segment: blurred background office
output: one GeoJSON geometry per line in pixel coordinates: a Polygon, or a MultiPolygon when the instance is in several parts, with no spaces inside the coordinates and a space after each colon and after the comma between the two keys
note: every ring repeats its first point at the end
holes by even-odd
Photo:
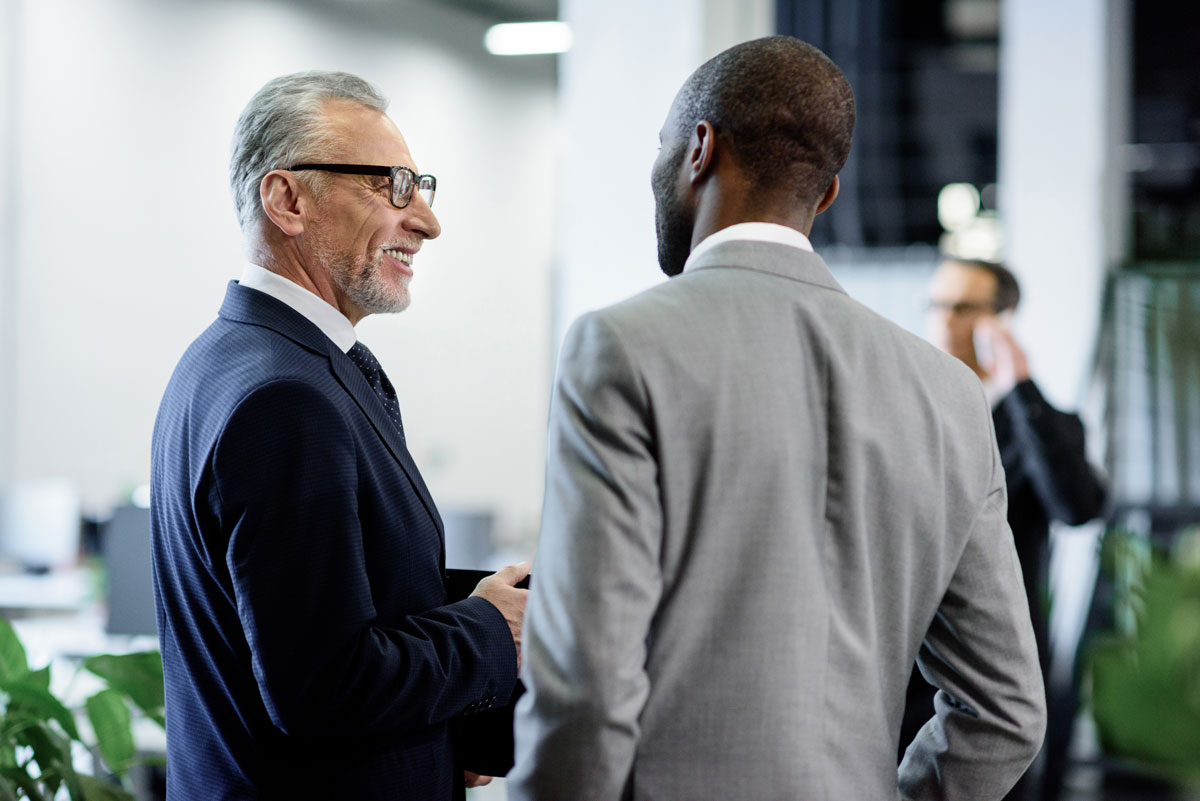
{"type": "MultiPolygon", "coordinates": [[[[41,661],[154,644],[145,535],[150,432],[162,389],[185,346],[213,319],[228,281],[244,263],[226,176],[233,121],[249,97],[270,77],[306,68],[360,73],[383,90],[422,170],[437,175],[442,237],[424,248],[406,313],[368,318],[359,328],[396,384],[414,454],[447,520],[449,560],[459,566],[488,567],[532,553],[541,501],[545,415],[559,336],[576,316],[658,282],[649,171],[673,91],[700,62],[739,41],[779,31],[820,45],[844,69],[858,96],[860,124],[837,204],[818,220],[812,239],[850,293],[918,334],[922,331],[928,280],[941,248],[966,257],[1002,258],[1020,278],[1024,298],[1014,326],[1043,392],[1056,407],[1080,411],[1111,492],[1105,521],[1055,533],[1051,583],[1055,692],[1067,698],[1072,747],[1059,773],[1065,799],[1187,796],[1168,766],[1200,767],[1200,679],[1192,654],[1200,653],[1199,548],[1187,554],[1188,526],[1200,521],[1200,78],[1195,52],[1200,16],[1169,0],[561,0],[0,0],[0,605],[41,661]],[[1127,663],[1152,629],[1140,599],[1161,574],[1180,581],[1165,596],[1167,677],[1094,675],[1090,648],[1099,642],[1127,663]],[[563,21],[571,34],[541,54],[496,55],[484,45],[495,23],[563,21]],[[1174,710],[1175,751],[1164,755],[1143,733],[1174,710]],[[1111,572],[1100,571],[1099,544],[1107,531],[1123,538],[1106,551],[1111,572]]],[[[500,781],[475,798],[503,798],[500,781]]]]}

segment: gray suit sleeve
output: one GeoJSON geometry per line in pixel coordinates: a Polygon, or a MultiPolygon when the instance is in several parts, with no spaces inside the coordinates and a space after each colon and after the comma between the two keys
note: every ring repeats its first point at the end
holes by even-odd
{"type": "Polygon", "coordinates": [[[949,799],[968,801],[1001,798],[1017,781],[1038,753],[1045,731],[1045,698],[1037,652],[1012,535],[1006,520],[1007,500],[1004,475],[989,416],[981,413],[980,428],[989,431],[992,465],[990,482],[949,586],[922,645],[917,663],[924,677],[937,688],[934,717],[918,732],[899,767],[899,783],[904,800],[949,799]]]}
{"type": "Polygon", "coordinates": [[[638,719],[650,690],[645,668],[647,632],[662,591],[659,552],[662,522],[654,439],[645,389],[615,331],[599,317],[589,314],[574,325],[564,344],[550,410],[546,490],[541,531],[523,634],[523,679],[528,690],[515,711],[516,760],[508,782],[510,799],[573,800],[621,798],[629,778],[639,735],[638,719]]]}

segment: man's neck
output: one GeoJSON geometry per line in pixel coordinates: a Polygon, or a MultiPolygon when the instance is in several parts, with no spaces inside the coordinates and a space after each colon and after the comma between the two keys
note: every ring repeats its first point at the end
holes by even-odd
{"type": "Polygon", "coordinates": [[[257,253],[256,263],[307,290],[320,298],[340,312],[355,326],[364,317],[336,286],[328,270],[321,268],[310,268],[299,255],[289,249],[280,249],[261,248],[257,253]]]}
{"type": "Polygon", "coordinates": [[[724,192],[718,187],[713,187],[716,191],[707,192],[700,197],[691,243],[693,249],[702,241],[713,233],[740,223],[753,222],[773,223],[795,229],[807,237],[810,233],[815,215],[813,209],[799,207],[795,204],[768,204],[751,202],[748,194],[754,190],[732,193],[724,192]]]}

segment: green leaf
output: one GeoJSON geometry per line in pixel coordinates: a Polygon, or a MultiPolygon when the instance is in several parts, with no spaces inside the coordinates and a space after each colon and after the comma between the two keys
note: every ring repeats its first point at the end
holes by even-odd
{"type": "Polygon", "coordinates": [[[14,768],[18,765],[15,756],[15,750],[18,745],[11,730],[14,727],[10,720],[0,718],[0,773],[9,768],[14,768]]]}
{"type": "Polygon", "coordinates": [[[123,774],[136,755],[130,714],[123,695],[115,689],[106,689],[87,699],[85,706],[87,714],[95,732],[100,750],[108,767],[115,773],[119,775],[123,774]]]}
{"type": "Polygon", "coordinates": [[[46,801],[46,797],[41,791],[36,781],[32,778],[23,770],[17,768],[2,771],[3,778],[9,781],[14,788],[19,788],[30,801],[46,801]]]}
{"type": "Polygon", "coordinates": [[[73,801],[136,801],[136,797],[119,786],[85,774],[79,774],[79,779],[82,789],[82,798],[76,800],[73,795],[73,801]]]}
{"type": "Polygon", "coordinates": [[[1144,607],[1139,617],[1135,637],[1095,642],[1090,653],[1093,716],[1104,752],[1192,781],[1200,780],[1200,686],[1194,666],[1200,622],[1192,618],[1195,591],[1181,575],[1160,564],[1146,574],[1143,590],[1144,607]]]}
{"type": "Polygon", "coordinates": [[[30,672],[24,678],[36,684],[49,692],[51,679],[50,672],[50,666],[49,665],[39,670],[30,672]]]}
{"type": "Polygon", "coordinates": [[[69,797],[73,799],[79,799],[84,797],[81,781],[81,775],[76,772],[71,755],[71,743],[68,741],[64,741],[64,748],[69,757],[62,762],[59,768],[61,772],[61,782],[67,785],[69,797]]]}
{"type": "Polygon", "coordinates": [[[56,769],[42,772],[37,780],[47,797],[53,799],[57,794],[63,780],[60,770],[56,769]]]}
{"type": "Polygon", "coordinates": [[[52,719],[58,722],[72,739],[81,739],[71,713],[65,706],[36,680],[31,680],[28,676],[23,679],[0,681],[0,690],[9,695],[9,712],[28,710],[42,720],[52,719]]]}
{"type": "Polygon", "coordinates": [[[60,785],[66,783],[71,799],[83,798],[78,776],[73,765],[71,740],[53,728],[48,721],[34,718],[27,712],[22,712],[16,739],[21,744],[30,747],[41,772],[40,781],[48,798],[55,798],[60,785]]]}
{"type": "Polygon", "coordinates": [[[163,716],[164,700],[163,675],[161,656],[157,650],[120,655],[104,655],[90,657],[84,661],[84,667],[107,682],[109,686],[125,694],[142,710],[161,724],[163,716]]]}
{"type": "Polygon", "coordinates": [[[0,681],[18,678],[29,672],[26,652],[20,640],[12,626],[7,620],[0,618],[0,681]]]}
{"type": "Polygon", "coordinates": [[[12,783],[11,785],[8,780],[2,776],[0,776],[0,801],[19,801],[12,783]]]}
{"type": "Polygon", "coordinates": [[[53,730],[46,722],[39,720],[31,720],[29,725],[18,733],[17,738],[18,742],[33,749],[35,759],[43,775],[49,774],[60,775],[71,767],[70,741],[53,730]]]}

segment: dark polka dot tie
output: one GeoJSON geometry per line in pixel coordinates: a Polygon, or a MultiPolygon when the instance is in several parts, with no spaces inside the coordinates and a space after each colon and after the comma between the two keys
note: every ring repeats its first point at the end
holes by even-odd
{"type": "Polygon", "coordinates": [[[347,354],[360,370],[381,401],[385,410],[395,425],[403,441],[404,436],[403,427],[396,394],[393,386],[383,371],[379,362],[370,350],[360,342],[356,342],[350,349],[347,354]]]}

